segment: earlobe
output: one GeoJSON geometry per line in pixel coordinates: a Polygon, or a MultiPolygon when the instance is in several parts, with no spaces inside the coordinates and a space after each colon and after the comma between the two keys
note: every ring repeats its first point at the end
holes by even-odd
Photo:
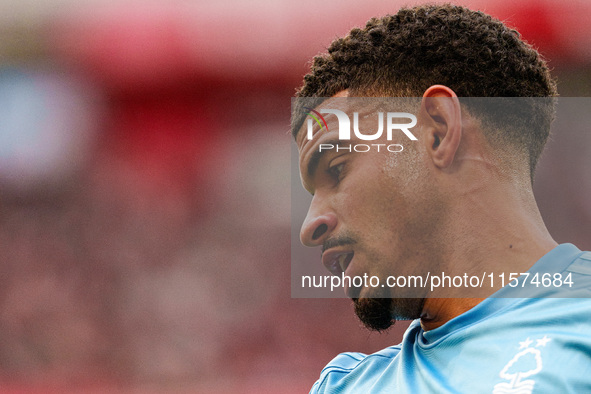
{"type": "Polygon", "coordinates": [[[425,91],[421,105],[424,116],[426,116],[429,127],[426,137],[427,149],[436,167],[443,169],[451,166],[454,161],[462,136],[462,131],[461,110],[458,97],[452,89],[442,85],[433,85],[425,91]]]}

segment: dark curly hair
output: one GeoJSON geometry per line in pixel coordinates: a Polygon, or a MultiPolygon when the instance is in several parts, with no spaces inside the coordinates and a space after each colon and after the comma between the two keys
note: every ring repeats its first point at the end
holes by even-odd
{"type": "MultiPolygon", "coordinates": [[[[328,48],[328,53],[314,57],[310,73],[305,76],[303,85],[297,92],[296,97],[317,97],[315,104],[347,88],[352,96],[420,97],[429,86],[440,84],[450,87],[460,97],[523,97],[547,99],[520,100],[516,108],[514,100],[504,108],[495,108],[495,116],[487,116],[486,102],[464,101],[471,112],[484,118],[489,130],[486,134],[492,145],[496,142],[511,143],[529,157],[531,175],[549,135],[549,128],[554,116],[554,98],[558,94],[547,65],[538,52],[520,38],[519,33],[488,15],[458,6],[447,5],[428,5],[400,9],[397,14],[369,20],[364,29],[354,28],[346,37],[335,40],[328,48]],[[505,116],[505,121],[499,121],[499,109],[505,116]],[[489,131],[503,128],[503,132],[489,131]],[[511,130],[507,130],[507,124],[512,124],[511,130]]],[[[295,136],[305,116],[293,117],[292,132],[295,136]]],[[[299,107],[296,98],[293,115],[302,113],[299,107]]]]}

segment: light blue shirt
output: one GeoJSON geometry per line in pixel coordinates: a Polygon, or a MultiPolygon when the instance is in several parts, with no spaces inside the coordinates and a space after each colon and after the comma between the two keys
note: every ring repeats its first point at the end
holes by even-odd
{"type": "Polygon", "coordinates": [[[581,251],[570,243],[558,246],[542,258],[528,271],[532,276],[536,273],[561,273],[564,278],[569,274],[573,285],[558,288],[515,288],[505,287],[467,312],[428,332],[423,331],[418,320],[413,321],[405,333],[401,344],[370,355],[358,353],[343,353],[331,361],[323,370],[319,379],[312,388],[311,393],[523,393],[591,393],[591,279],[591,253],[581,251]],[[512,297],[528,297],[533,296],[537,298],[507,298],[512,297]]]}

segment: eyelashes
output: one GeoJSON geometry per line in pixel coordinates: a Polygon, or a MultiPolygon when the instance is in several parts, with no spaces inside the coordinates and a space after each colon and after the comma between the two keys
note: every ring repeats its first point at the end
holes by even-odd
{"type": "Polygon", "coordinates": [[[345,165],[345,161],[336,165],[329,167],[327,171],[331,177],[337,184],[342,180],[345,165]]]}

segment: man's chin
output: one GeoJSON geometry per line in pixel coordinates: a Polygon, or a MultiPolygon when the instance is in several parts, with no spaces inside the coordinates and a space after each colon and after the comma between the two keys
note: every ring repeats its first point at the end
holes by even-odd
{"type": "Polygon", "coordinates": [[[367,329],[380,332],[388,329],[396,322],[392,317],[391,309],[392,299],[386,298],[354,298],[353,301],[356,315],[367,329]]]}
{"type": "Polygon", "coordinates": [[[386,330],[395,324],[396,320],[411,320],[419,318],[423,310],[424,299],[416,298],[399,298],[395,299],[389,298],[353,298],[355,313],[362,323],[370,330],[381,332],[386,330]]]}

